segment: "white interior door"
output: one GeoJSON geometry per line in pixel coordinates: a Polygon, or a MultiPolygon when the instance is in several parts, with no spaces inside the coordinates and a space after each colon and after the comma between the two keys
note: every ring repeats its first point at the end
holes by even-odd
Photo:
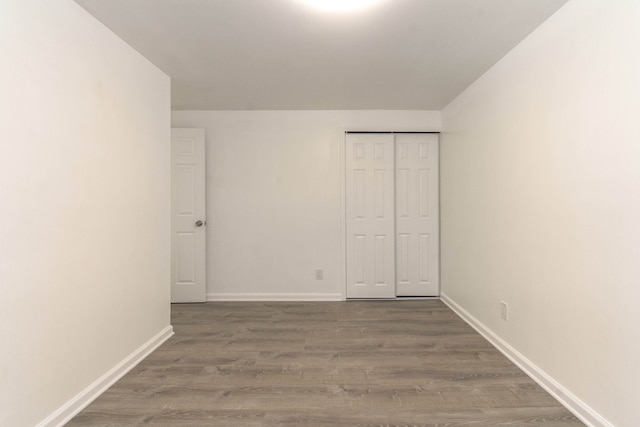
{"type": "Polygon", "coordinates": [[[172,132],[172,270],[171,301],[175,303],[190,302],[204,302],[206,298],[206,240],[205,171],[205,138],[204,129],[174,128],[172,132]]]}
{"type": "Polygon", "coordinates": [[[394,298],[398,296],[439,296],[439,134],[415,133],[347,133],[345,141],[345,192],[346,202],[345,232],[347,298],[394,298]]]}
{"type": "Polygon", "coordinates": [[[438,148],[438,134],[395,134],[396,153],[396,296],[439,296],[439,193],[438,148]]]}
{"type": "Polygon", "coordinates": [[[346,134],[346,236],[347,298],[395,298],[394,219],[394,151],[393,134],[355,134],[346,134]]]}

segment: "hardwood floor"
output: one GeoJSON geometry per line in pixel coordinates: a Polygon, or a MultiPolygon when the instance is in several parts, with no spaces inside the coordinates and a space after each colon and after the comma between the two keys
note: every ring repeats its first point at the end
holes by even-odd
{"type": "Polygon", "coordinates": [[[503,426],[540,425],[551,426],[582,425],[577,419],[438,300],[403,300],[397,301],[301,302],[228,302],[172,306],[172,321],[176,334],[71,421],[68,426],[113,426],[147,424],[166,426],[320,426],[503,426]]]}

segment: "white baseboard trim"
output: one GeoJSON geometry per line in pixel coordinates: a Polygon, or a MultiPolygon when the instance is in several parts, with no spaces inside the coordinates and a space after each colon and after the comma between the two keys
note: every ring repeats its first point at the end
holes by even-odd
{"type": "Polygon", "coordinates": [[[36,427],[59,427],[63,426],[127,373],[143,360],[152,352],[174,334],[172,326],[168,326],[136,350],[98,379],[66,403],[37,425],[36,427]]]}
{"type": "Polygon", "coordinates": [[[205,296],[208,302],[225,301],[344,301],[342,294],[338,293],[332,294],[290,293],[209,293],[205,296]]]}
{"type": "Polygon", "coordinates": [[[587,425],[593,427],[613,427],[613,425],[568,390],[495,333],[445,294],[441,294],[441,300],[455,312],[459,316],[486,339],[497,349],[557,400],[583,422],[587,425]]]}

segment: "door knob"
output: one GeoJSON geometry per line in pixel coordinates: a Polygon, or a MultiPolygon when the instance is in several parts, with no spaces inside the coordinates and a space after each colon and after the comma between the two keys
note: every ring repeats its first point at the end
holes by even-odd
{"type": "Polygon", "coordinates": [[[195,223],[196,227],[200,227],[204,225],[205,223],[201,220],[197,220],[195,223]]]}

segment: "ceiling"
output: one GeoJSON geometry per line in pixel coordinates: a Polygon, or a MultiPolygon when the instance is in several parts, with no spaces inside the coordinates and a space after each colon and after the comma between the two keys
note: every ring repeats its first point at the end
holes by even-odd
{"type": "Polygon", "coordinates": [[[83,7],[172,78],[172,108],[186,110],[255,110],[390,109],[440,110],[568,0],[385,0],[369,11],[347,14],[318,13],[296,0],[74,0],[83,7]]]}

